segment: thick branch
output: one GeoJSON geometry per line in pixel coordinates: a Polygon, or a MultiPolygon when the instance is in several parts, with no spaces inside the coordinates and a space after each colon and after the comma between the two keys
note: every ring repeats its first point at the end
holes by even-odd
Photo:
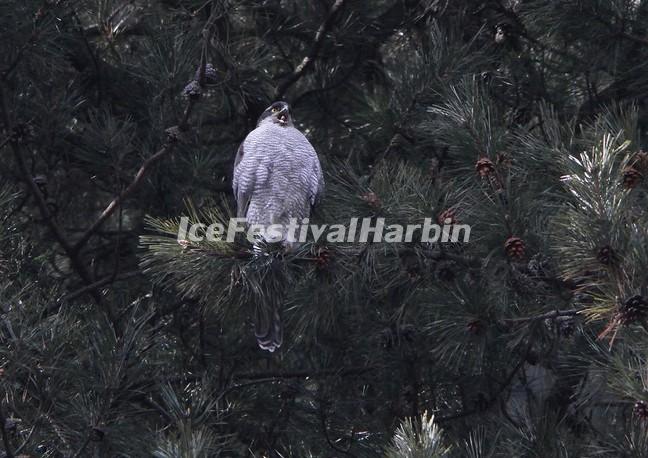
{"type": "Polygon", "coordinates": [[[116,196],[104,210],[99,217],[84,233],[72,248],[73,253],[77,253],[85,244],[90,238],[114,212],[121,204],[124,200],[134,192],[140,184],[152,166],[173,150],[173,143],[167,142],[160,150],[144,161],[131,183],[125,188],[123,192],[116,196]]]}
{"type": "Polygon", "coordinates": [[[307,71],[313,64],[323,44],[324,39],[326,35],[331,28],[334,20],[337,14],[344,4],[346,0],[336,0],[323,23],[320,26],[315,36],[314,42],[309,52],[304,58],[291,75],[278,87],[275,99],[279,99],[283,97],[289,88],[302,78],[307,71]]]}

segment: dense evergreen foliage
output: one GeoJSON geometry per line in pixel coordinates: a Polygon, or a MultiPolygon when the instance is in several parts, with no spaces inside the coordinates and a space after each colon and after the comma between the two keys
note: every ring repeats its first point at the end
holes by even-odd
{"type": "Polygon", "coordinates": [[[646,132],[648,117],[648,0],[1,0],[0,9],[0,448],[6,457],[496,457],[648,457],[648,214],[646,132]],[[401,222],[448,218],[472,226],[469,244],[306,243],[294,252],[255,256],[247,243],[177,242],[179,220],[224,221],[232,215],[231,175],[235,153],[261,112],[274,100],[289,101],[296,123],[316,148],[326,173],[327,190],[314,220],[339,223],[353,217],[382,217],[401,222]],[[255,308],[268,301],[281,304],[285,330],[283,347],[271,354],[256,347],[252,321],[255,308]]]}

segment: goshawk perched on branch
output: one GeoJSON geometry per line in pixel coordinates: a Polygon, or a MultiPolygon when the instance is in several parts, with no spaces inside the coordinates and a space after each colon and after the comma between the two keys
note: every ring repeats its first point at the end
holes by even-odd
{"type": "MultiPolygon", "coordinates": [[[[321,166],[316,152],[305,136],[294,126],[288,104],[284,102],[275,102],[262,113],[255,129],[251,131],[240,146],[235,160],[233,182],[233,190],[237,205],[237,216],[246,218],[248,225],[258,224],[266,227],[279,224],[287,230],[282,232],[282,244],[287,248],[292,248],[293,242],[286,239],[288,226],[292,218],[297,219],[298,224],[310,215],[311,209],[318,201],[324,191],[324,182],[321,166]]],[[[279,317],[278,304],[269,307],[257,305],[256,335],[260,347],[272,351],[282,344],[282,332],[279,317]]]]}

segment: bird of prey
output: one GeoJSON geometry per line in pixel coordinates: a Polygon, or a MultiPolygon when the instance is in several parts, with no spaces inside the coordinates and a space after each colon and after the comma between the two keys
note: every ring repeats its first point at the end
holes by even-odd
{"type": "MultiPolygon", "coordinates": [[[[237,217],[245,218],[248,225],[257,224],[266,227],[277,224],[287,229],[292,217],[297,219],[298,223],[309,216],[312,208],[321,198],[324,188],[324,181],[321,166],[316,152],[306,137],[294,126],[289,105],[284,102],[275,102],[262,113],[255,129],[250,132],[240,146],[234,163],[233,191],[237,206],[237,217]]],[[[257,307],[256,335],[259,346],[272,352],[282,344],[282,334],[277,305],[270,307],[257,307]]],[[[287,231],[283,231],[281,242],[287,250],[294,246],[291,240],[286,240],[287,231]]]]}

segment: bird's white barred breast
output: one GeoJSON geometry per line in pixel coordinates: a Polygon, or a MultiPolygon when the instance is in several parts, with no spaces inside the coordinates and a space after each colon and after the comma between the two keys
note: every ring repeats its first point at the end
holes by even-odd
{"type": "Polygon", "coordinates": [[[309,216],[311,206],[316,195],[323,185],[320,164],[315,150],[303,134],[293,127],[286,127],[271,123],[264,123],[248,135],[243,144],[244,154],[235,171],[237,186],[245,191],[249,198],[249,204],[246,216],[249,224],[288,224],[291,218],[304,218],[309,216]]]}

